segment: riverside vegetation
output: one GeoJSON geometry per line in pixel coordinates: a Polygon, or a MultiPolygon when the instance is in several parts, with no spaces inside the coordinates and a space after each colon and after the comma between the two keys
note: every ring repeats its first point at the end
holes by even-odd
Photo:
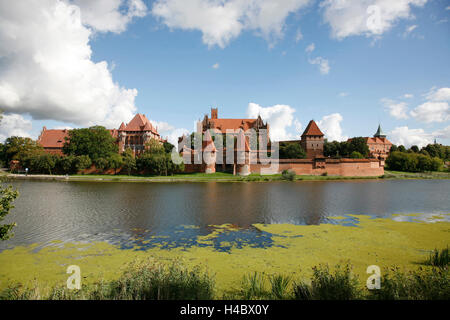
{"type": "Polygon", "coordinates": [[[215,287],[214,276],[199,267],[189,269],[177,262],[170,264],[163,264],[150,260],[131,263],[117,280],[106,281],[102,280],[93,284],[83,286],[80,290],[70,290],[63,286],[57,286],[49,289],[36,286],[24,286],[20,284],[12,284],[0,292],[0,299],[5,300],[39,299],[58,300],[189,300],[232,299],[258,300],[262,299],[279,300],[445,300],[450,299],[450,276],[448,268],[448,249],[433,252],[425,265],[432,261],[432,267],[420,267],[416,270],[404,273],[397,266],[384,271],[381,280],[381,288],[370,290],[352,273],[352,266],[348,264],[336,265],[333,270],[327,265],[314,266],[312,278],[307,281],[280,274],[269,275],[257,272],[243,276],[240,287],[231,289],[219,296],[215,287]]]}

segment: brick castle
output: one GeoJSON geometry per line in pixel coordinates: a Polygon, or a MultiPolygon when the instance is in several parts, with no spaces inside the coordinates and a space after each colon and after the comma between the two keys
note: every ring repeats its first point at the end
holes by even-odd
{"type": "MultiPolygon", "coordinates": [[[[299,143],[306,154],[306,159],[288,159],[266,158],[271,148],[271,143],[269,137],[269,124],[264,122],[260,116],[254,119],[240,119],[218,118],[218,108],[212,108],[210,118],[206,114],[203,120],[197,123],[197,133],[202,134],[203,138],[199,149],[192,148],[191,143],[184,143],[186,136],[180,137],[178,149],[184,160],[186,172],[202,172],[206,173],[227,172],[244,176],[252,173],[267,174],[276,174],[286,170],[291,170],[297,174],[318,175],[365,176],[378,176],[384,174],[384,161],[387,157],[392,144],[383,133],[380,126],[374,136],[364,138],[369,148],[369,157],[365,159],[337,159],[325,158],[323,154],[324,140],[324,135],[314,120],[310,121],[301,136],[301,140],[282,141],[292,143],[299,143]],[[226,143],[222,148],[216,149],[214,139],[218,136],[224,134],[233,137],[233,146],[227,148],[226,143]],[[257,136],[257,142],[252,140],[252,134],[257,136]]],[[[140,155],[146,148],[147,141],[154,139],[164,142],[157,130],[143,114],[137,114],[128,124],[122,123],[119,128],[108,130],[115,139],[121,153],[127,149],[131,149],[134,155],[140,155]]],[[[63,146],[68,136],[68,129],[58,130],[49,130],[44,127],[38,141],[48,153],[61,154],[63,146]]]]}

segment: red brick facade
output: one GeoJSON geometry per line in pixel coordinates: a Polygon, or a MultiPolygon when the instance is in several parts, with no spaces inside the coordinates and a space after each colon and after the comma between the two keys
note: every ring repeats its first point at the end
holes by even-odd
{"type": "MultiPolygon", "coordinates": [[[[136,116],[127,124],[122,123],[118,129],[109,129],[111,136],[115,138],[116,142],[119,146],[119,152],[121,153],[128,148],[132,150],[134,154],[141,154],[145,148],[145,144],[152,138],[162,142],[164,141],[160,136],[157,130],[146,117],[144,114],[136,114],[136,116]]],[[[64,129],[60,130],[54,129],[49,130],[44,126],[37,142],[42,145],[45,151],[54,154],[62,155],[63,154],[62,150],[65,142],[65,138],[69,138],[69,129],[64,129]]]]}

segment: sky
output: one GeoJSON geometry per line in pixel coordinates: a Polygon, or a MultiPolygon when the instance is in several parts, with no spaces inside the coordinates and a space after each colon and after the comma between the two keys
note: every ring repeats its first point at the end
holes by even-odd
{"type": "Polygon", "coordinates": [[[195,130],[195,122],[203,118],[214,107],[219,109],[219,118],[255,118],[259,115],[270,124],[271,138],[275,140],[298,139],[310,120],[314,119],[329,140],[343,141],[350,137],[374,135],[380,123],[389,140],[396,144],[425,146],[435,140],[439,143],[450,145],[450,0],[444,0],[163,0],[28,0],[18,1],[0,0],[0,109],[5,110],[0,126],[0,142],[12,135],[38,137],[43,128],[73,128],[102,125],[108,128],[118,128],[121,122],[128,123],[137,112],[145,114],[173,144],[181,134],[195,130]]]}

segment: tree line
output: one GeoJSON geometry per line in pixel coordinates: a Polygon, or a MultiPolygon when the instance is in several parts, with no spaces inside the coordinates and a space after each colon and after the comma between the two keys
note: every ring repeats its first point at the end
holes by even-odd
{"type": "Polygon", "coordinates": [[[0,160],[4,166],[9,164],[11,160],[19,160],[21,168],[29,168],[29,173],[54,174],[76,174],[94,165],[98,171],[103,172],[114,170],[114,174],[121,173],[131,174],[136,172],[153,175],[170,175],[184,171],[184,164],[179,165],[172,163],[171,152],[174,146],[167,142],[162,143],[154,139],[150,140],[142,154],[135,157],[129,148],[119,155],[117,143],[106,128],[99,126],[94,127],[70,130],[63,147],[63,155],[52,154],[45,152],[42,146],[31,138],[17,137],[7,138],[4,144],[0,144],[0,160]]]}
{"type": "Polygon", "coordinates": [[[414,145],[407,149],[402,145],[398,146],[394,145],[391,147],[389,156],[386,160],[386,167],[390,170],[412,172],[439,171],[444,169],[444,163],[450,161],[450,147],[435,143],[434,144],[430,144],[420,149],[418,146],[414,145]]]}

